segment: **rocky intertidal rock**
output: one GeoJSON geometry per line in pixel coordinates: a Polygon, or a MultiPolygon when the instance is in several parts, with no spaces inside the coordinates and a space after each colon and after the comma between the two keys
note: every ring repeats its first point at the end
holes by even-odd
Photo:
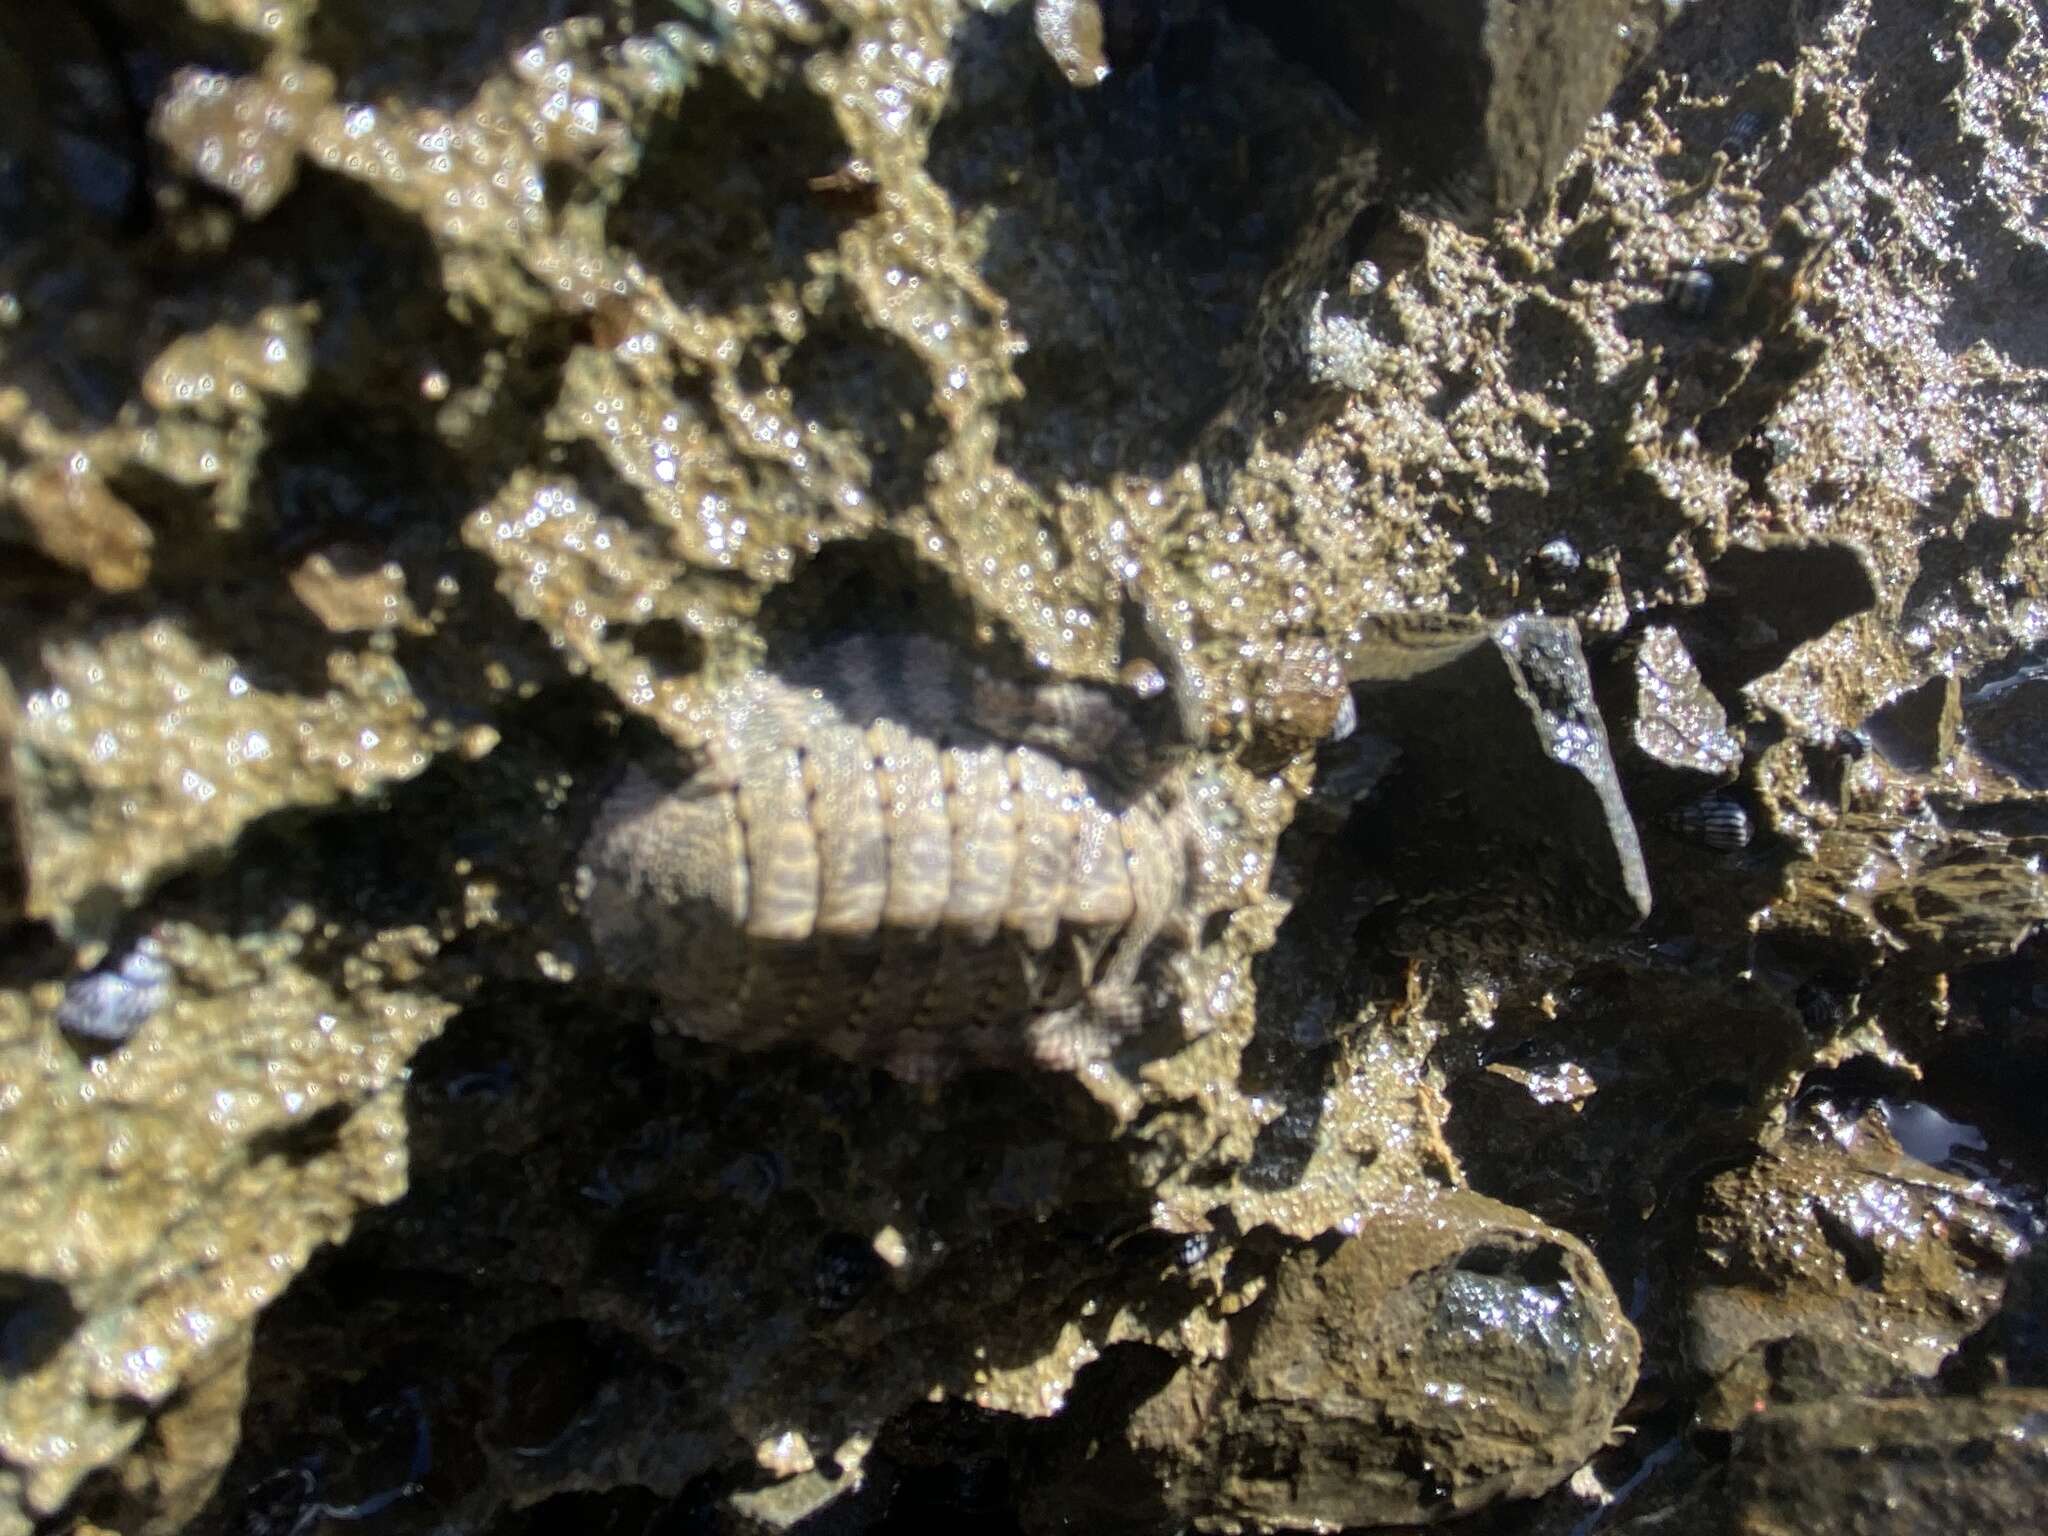
{"type": "Polygon", "coordinates": [[[1406,1524],[1447,1518],[1505,1496],[1530,1497],[1560,1482],[1602,1445],[1635,1379],[1639,1344],[1596,1260],[1575,1240],[1494,1201],[1461,1195],[1375,1213],[1362,1235],[1300,1251],[1281,1264],[1268,1293],[1236,1321],[1229,1360],[1188,1367],[1131,1412],[1125,1445],[1090,1444],[1056,1474],[1075,1483],[1098,1517],[1129,1519],[1148,1503],[1160,1509],[1162,1531],[1192,1518],[1264,1530],[1406,1524]]]}
{"type": "Polygon", "coordinates": [[[2038,674],[2048,563],[2041,169],[2048,31],[2023,1],[1731,0],[660,0],[579,8],[552,0],[85,0],[0,7],[0,1025],[0,1531],[283,1532],[353,1524],[510,1536],[555,1529],[1159,1529],[1469,1518],[1492,1530],[1644,1529],[1696,1493],[1748,1529],[1811,1529],[1949,1507],[1993,1525],[2038,1469],[2038,1289],[1998,1275],[2038,1196],[2048,825],[2038,674]],[[1966,1140],[1894,1160],[1856,1111],[1810,1136],[1814,1102],[1911,1084],[1966,1140]]]}

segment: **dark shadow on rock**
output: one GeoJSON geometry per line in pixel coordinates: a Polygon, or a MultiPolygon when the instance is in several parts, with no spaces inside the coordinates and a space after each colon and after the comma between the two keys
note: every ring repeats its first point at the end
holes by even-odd
{"type": "Polygon", "coordinates": [[[849,151],[826,100],[795,76],[780,79],[759,98],[723,71],[706,75],[687,93],[675,118],[652,126],[641,169],[605,221],[611,242],[636,254],[678,304],[722,311],[809,280],[811,255],[832,249],[859,211],[816,185],[842,167],[849,151]]]}
{"type": "Polygon", "coordinates": [[[0,17],[0,79],[15,108],[0,135],[0,256],[7,255],[16,235],[45,229],[53,221],[75,216],[101,232],[132,240],[149,228],[151,147],[148,139],[146,70],[139,66],[139,41],[126,24],[96,0],[76,0],[64,6],[10,6],[0,17]]]}
{"type": "Polygon", "coordinates": [[[1300,0],[1288,5],[1232,0],[1232,13],[1271,35],[1284,53],[1316,72],[1387,145],[1391,189],[1402,200],[1477,227],[1496,216],[1520,211],[1547,189],[1581,139],[1586,125],[1608,100],[1639,37],[1622,22],[1649,20],[1647,11],[1628,0],[1397,0],[1369,6],[1342,0],[1300,0]]]}
{"type": "MultiPolygon", "coordinates": [[[[307,52],[312,59],[335,71],[344,99],[371,100],[396,96],[449,111],[466,106],[484,81],[501,72],[512,50],[530,43],[543,29],[588,11],[561,0],[465,0],[422,11],[403,10],[372,0],[343,0],[314,12],[308,31],[307,52]]],[[[659,8],[679,20],[678,8],[659,8]]]]}
{"type": "MultiPolygon", "coordinates": [[[[21,595],[57,629],[134,624],[144,615],[176,618],[200,644],[234,657],[245,678],[261,689],[319,697],[334,686],[327,659],[333,650],[360,646],[364,636],[331,633],[278,576],[316,552],[343,564],[397,562],[415,609],[432,609],[434,580],[474,562],[460,542],[459,524],[477,496],[475,452],[460,452],[437,436],[421,380],[437,370],[456,389],[472,383],[481,369],[482,343],[450,320],[438,286],[438,259],[418,229],[360,189],[316,175],[296,189],[271,221],[243,226],[226,257],[161,272],[158,280],[223,325],[245,322],[270,302],[308,302],[317,309],[308,346],[317,386],[304,396],[268,403],[268,431],[241,517],[224,520],[210,485],[187,486],[141,465],[116,465],[108,485],[150,528],[149,585],[138,595],[93,593],[79,578],[41,582],[21,595]],[[236,271],[295,271],[291,290],[217,293],[221,261],[236,271]]],[[[480,426],[480,437],[527,446],[539,403],[508,388],[480,426]]],[[[170,336],[133,337],[135,369],[170,336]]],[[[32,658],[10,658],[18,686],[37,687],[32,658]]]]}
{"type": "MultiPolygon", "coordinates": [[[[550,804],[536,785],[601,786],[620,743],[590,723],[603,692],[579,683],[546,691],[515,719],[490,758],[440,764],[371,807],[254,827],[228,868],[175,885],[161,897],[262,929],[296,898],[343,919],[342,941],[310,945],[302,961],[341,986],[349,938],[416,924],[456,933],[466,884],[508,869],[497,926],[454,939],[429,964],[421,985],[457,987],[467,1006],[413,1060],[407,1087],[409,1191],[396,1205],[360,1214],[347,1247],[321,1256],[259,1320],[240,1450],[194,1532],[222,1535],[312,1512],[371,1509],[386,1530],[486,1529],[533,1501],[604,1495],[626,1517],[658,1505],[658,1529],[685,1529],[758,1473],[744,1402],[773,1401],[822,1458],[854,1431],[917,1401],[932,1380],[967,1394],[979,1370],[1024,1366],[1051,1345],[1082,1288],[1146,1313],[1174,1270],[1147,1263],[1150,1196],[1080,1085],[1058,1074],[966,1074],[930,1095],[815,1053],[738,1054],[660,1035],[648,996],[589,984],[560,989],[537,978],[536,950],[577,965],[580,944],[558,893],[568,886],[590,795],[550,804]],[[410,1460],[423,1437],[432,1463],[410,1460]]],[[[936,1504],[941,1470],[901,1473],[936,1504]]]]}
{"type": "Polygon", "coordinates": [[[85,1320],[73,1305],[63,1284],[29,1275],[0,1271],[0,1381],[12,1381],[28,1375],[45,1365],[85,1320]]]}
{"type": "Polygon", "coordinates": [[[685,1530],[711,1536],[715,1528],[713,1506],[705,1505],[696,1511],[701,1524],[685,1524],[689,1505],[683,1500],[665,1500],[642,1486],[628,1485],[605,1491],[571,1491],[556,1494],[492,1521],[487,1528],[491,1536],[558,1536],[569,1531],[584,1536],[680,1536],[685,1530]]]}
{"type": "Polygon", "coordinates": [[[1374,622],[1354,655],[1350,671],[1363,729],[1391,741],[1401,755],[1373,801],[1373,813],[1399,832],[1387,842],[1395,857],[1383,873],[1409,901],[1408,919],[1453,909],[1468,921],[1492,908],[1528,930],[1528,940],[1580,943],[1638,922],[1650,909],[1650,892],[1634,825],[1625,803],[1575,627],[1568,621],[1528,617],[1493,626],[1477,620],[1390,618],[1374,622]]]}
{"type": "Polygon", "coordinates": [[[1027,1444],[1020,1490],[1026,1531],[1041,1532],[1070,1528],[1078,1515],[1087,1528],[1118,1531],[1126,1536],[1150,1536],[1180,1527],[1167,1509],[1155,1476],[1135,1455],[1124,1433],[1133,1412],[1170,1382],[1178,1365],[1170,1355],[1146,1345],[1126,1344],[1111,1349],[1079,1374],[1063,1415],[1036,1428],[1027,1444]]]}
{"type": "Polygon", "coordinates": [[[1970,270],[1975,280],[1958,285],[1943,309],[1939,333],[1943,347],[1957,357],[1982,344],[2020,370],[2048,365],[2048,314],[2034,299],[2048,273],[2048,247],[2040,242],[2037,210],[2006,179],[1990,140],[1960,126],[1958,118],[1968,111],[2002,115],[2026,109],[1982,94],[1966,73],[1971,63],[1996,67],[2015,41],[2014,23],[1994,10],[1966,44],[1927,55],[1928,27],[1940,21],[1941,9],[1922,0],[1892,0],[1874,6],[1859,49],[1858,65],[1871,71],[1867,137],[1872,168],[1890,176],[1900,164],[1938,187],[1948,207],[1940,232],[1947,256],[1970,270]]]}
{"type": "Polygon", "coordinates": [[[1973,571],[1998,569],[2010,560],[2020,530],[2009,520],[1978,516],[1960,536],[1949,533],[1931,533],[1919,543],[1916,575],[1899,608],[1901,630],[1919,628],[1944,639],[1963,622],[1974,622],[1983,609],[1970,591],[1973,571]]]}
{"type": "Polygon", "coordinates": [[[426,1401],[436,1444],[468,1444],[472,1464],[426,1484],[421,1516],[484,1523],[505,1507],[576,1488],[641,1487],[670,1502],[705,1474],[752,1466],[753,1449],[727,1417],[758,1384],[779,1378],[778,1400],[819,1450],[918,1397],[885,1362],[902,1355],[963,1386],[977,1367],[1020,1364],[1052,1341],[1061,1308],[1020,1327],[1009,1314],[1124,1266],[1112,1240],[1144,1222],[1146,1202],[1063,1116],[1090,1112],[1072,1083],[959,1079],[935,1106],[884,1078],[797,1056],[746,1057],[662,1040],[627,998],[595,1003],[498,986],[417,1057],[410,1089],[412,1188],[397,1206],[364,1215],[347,1249],[309,1273],[261,1319],[243,1449],[199,1531],[231,1531],[266,1476],[310,1436],[326,1445],[323,1502],[363,1495],[342,1471],[362,1452],[364,1426],[319,1415],[317,1383],[332,1373],[400,1377],[426,1401]],[[918,1282],[906,1289],[872,1239],[891,1213],[908,1227],[918,1282]],[[924,1243],[940,1235],[954,1255],[934,1268],[924,1243]]]}
{"type": "Polygon", "coordinates": [[[931,379],[911,348],[892,334],[867,325],[843,290],[810,327],[781,373],[799,416],[845,435],[868,458],[871,468],[870,491],[886,513],[901,513],[923,499],[926,463],[943,442],[944,428],[935,409],[931,379]]]}
{"type": "Polygon", "coordinates": [[[934,133],[928,167],[964,214],[991,216],[983,274],[1008,300],[1010,318],[1030,348],[1015,364],[1026,395],[1003,413],[1002,457],[1043,491],[1063,482],[1098,483],[1119,470],[1162,476],[1175,468],[1234,385],[1233,351],[1247,341],[1260,288],[1305,221],[1318,214],[1318,182],[1357,149],[1355,120],[1307,73],[1278,59],[1265,41],[1206,5],[1174,0],[1144,58],[1088,91],[1068,87],[1030,34],[1028,8],[966,19],[959,46],[958,74],[947,112],[934,133]]]}
{"type": "Polygon", "coordinates": [[[1871,608],[1877,600],[1877,585],[1867,555],[1848,542],[1771,539],[1756,547],[1732,546],[1708,567],[1709,596],[1697,606],[1674,613],[1670,620],[1689,648],[1703,682],[1720,698],[1731,699],[1744,684],[1780,666],[1797,646],[1822,634],[1841,621],[1871,608]]]}
{"type": "Polygon", "coordinates": [[[1335,1040],[1371,1001],[1398,1008],[1406,996],[1406,958],[1455,934],[1481,948],[1516,956],[1573,948],[1639,921],[1649,907],[1648,880],[1571,625],[1532,618],[1496,627],[1471,619],[1386,619],[1361,643],[1350,666],[1361,729],[1320,752],[1318,791],[1281,843],[1278,864],[1296,897],[1272,947],[1253,964],[1258,1014],[1240,1069],[1244,1090],[1281,1103],[1240,1177],[1257,1189],[1285,1188],[1299,1180],[1316,1145],[1325,1087],[1337,1055],[1335,1040]]]}

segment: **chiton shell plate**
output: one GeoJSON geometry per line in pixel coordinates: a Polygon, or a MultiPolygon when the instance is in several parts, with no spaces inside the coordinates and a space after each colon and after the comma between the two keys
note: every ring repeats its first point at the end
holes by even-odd
{"type": "Polygon", "coordinates": [[[1202,927],[1197,872],[1214,837],[1159,765],[1172,761],[1174,706],[1148,716],[1143,698],[1089,683],[1022,683],[998,677],[931,637],[866,635],[827,644],[777,668],[755,669],[709,695],[710,738],[679,785],[633,765],[606,797],[584,849],[579,888],[603,972],[659,996],[666,1025],[691,1038],[752,1050],[799,1042],[922,1080],[972,1065],[1078,1067],[1100,1060],[1162,1016],[1161,962],[1196,942],[1202,927]]]}

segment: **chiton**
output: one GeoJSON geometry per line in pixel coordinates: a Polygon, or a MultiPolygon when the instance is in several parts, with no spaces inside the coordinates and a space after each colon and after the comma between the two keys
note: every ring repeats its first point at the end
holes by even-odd
{"type": "Polygon", "coordinates": [[[998,675],[926,635],[860,635],[825,644],[777,667],[756,669],[708,694],[709,738],[678,785],[635,765],[608,794],[584,848],[578,886],[603,971],[658,995],[667,1027],[692,1038],[752,1050],[800,1042],[916,1080],[976,1065],[1078,1068],[1103,1059],[1165,1014],[1164,961],[1196,944],[1209,909],[1200,875],[1217,833],[1169,770],[1192,739],[1187,699],[1148,663],[1120,689],[1083,682],[1021,682],[998,675]]]}

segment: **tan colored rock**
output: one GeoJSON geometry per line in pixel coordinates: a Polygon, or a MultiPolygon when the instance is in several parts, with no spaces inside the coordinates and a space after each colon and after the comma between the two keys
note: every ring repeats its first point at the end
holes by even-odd
{"type": "MultiPolygon", "coordinates": [[[[1639,1344],[1598,1264],[1580,1242],[1496,1202],[1462,1192],[1374,1213],[1346,1240],[1326,1239],[1285,1259],[1260,1303],[1234,1320],[1230,1359],[1186,1368],[1130,1417],[1128,1448],[1157,1483],[1156,1497],[1175,1517],[1217,1529],[1270,1530],[1416,1523],[1454,1517],[1504,1497],[1532,1497],[1565,1480],[1605,1442],[1635,1381],[1639,1344]]],[[[1105,1453],[1102,1484],[1085,1486],[1107,1515],[1119,1474],[1105,1453]]],[[[1139,1502],[1125,1475],[1127,1508],[1139,1502]]],[[[1087,1465],[1066,1472],[1086,1479],[1087,1465]]]]}
{"type": "Polygon", "coordinates": [[[173,80],[156,112],[155,129],[179,167],[237,200],[249,218],[260,218],[271,211],[296,183],[302,145],[315,119],[332,98],[336,82],[328,69],[281,52],[271,54],[258,76],[239,78],[188,68],[173,80]]]}
{"type": "Polygon", "coordinates": [[[1878,1392],[1933,1375],[1951,1350],[1997,1308],[2007,1266],[2021,1246],[1984,1187],[1907,1156],[1872,1114],[1826,1138],[1801,1128],[1749,1166],[1720,1176],[1709,1188],[1700,1219],[1696,1280],[1686,1311],[1688,1363],[1715,1385],[1704,1412],[1711,1421],[1733,1425],[1764,1402],[1807,1400],[1840,1390],[1878,1392]]]}
{"type": "Polygon", "coordinates": [[[110,592],[133,591],[147,578],[154,539],[147,525],[83,463],[62,467],[47,462],[17,472],[5,483],[14,507],[27,523],[44,553],[61,563],[83,571],[98,587],[110,592]]]}

